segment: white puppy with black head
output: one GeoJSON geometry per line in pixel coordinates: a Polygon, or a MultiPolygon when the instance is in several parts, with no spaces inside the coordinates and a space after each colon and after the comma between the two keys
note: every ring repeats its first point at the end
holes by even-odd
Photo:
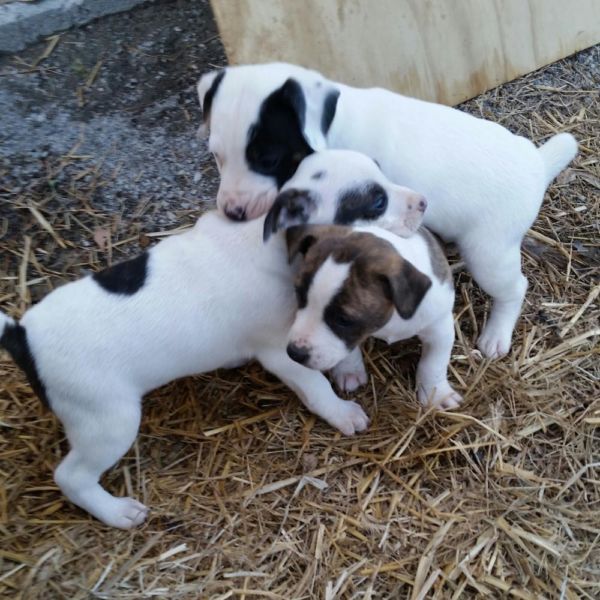
{"type": "Polygon", "coordinates": [[[288,250],[292,261],[298,254],[303,257],[296,278],[296,291],[299,308],[289,334],[288,355],[299,363],[318,370],[329,370],[340,363],[360,360],[360,344],[370,335],[390,343],[418,336],[423,346],[417,373],[417,393],[421,404],[453,409],[463,400],[448,382],[447,371],[454,339],[453,315],[454,291],[450,269],[441,249],[431,233],[422,228],[414,237],[404,239],[375,226],[351,227],[308,225],[287,229],[288,250]]]}
{"type": "Polygon", "coordinates": [[[564,133],[554,136],[539,148],[501,126],[448,107],[405,97],[380,88],[360,89],[330,81],[317,72],[290,64],[276,63],[230,67],[203,75],[197,87],[204,115],[204,130],[210,130],[209,145],[222,175],[216,203],[231,219],[253,219],[265,213],[286,181],[291,178],[302,160],[310,153],[331,147],[358,150],[376,159],[389,179],[423,193],[429,204],[424,224],[447,241],[456,242],[468,267],[477,282],[493,299],[492,311],[477,343],[484,355],[493,358],[507,354],[528,283],[521,272],[520,245],[525,234],[537,216],[548,184],[576,155],[577,145],[572,135],[564,133]]]}

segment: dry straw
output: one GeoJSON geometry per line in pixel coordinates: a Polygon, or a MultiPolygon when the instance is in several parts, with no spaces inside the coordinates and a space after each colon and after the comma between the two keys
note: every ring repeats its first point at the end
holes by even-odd
{"type": "MultiPolygon", "coordinates": [[[[368,433],[346,439],[306,412],[290,391],[256,366],[178,381],[148,396],[140,436],[127,457],[105,476],[104,483],[113,493],[135,495],[152,508],[148,522],[135,532],[123,532],[105,527],[66,501],[52,482],[52,469],[67,447],[56,418],[43,411],[26,382],[5,354],[0,355],[0,596],[7,598],[212,598],[217,599],[362,598],[600,598],[599,282],[600,104],[597,74],[573,58],[479,97],[467,105],[468,111],[493,119],[539,142],[558,131],[572,131],[582,143],[579,158],[550,188],[541,214],[525,244],[524,266],[531,283],[510,356],[498,362],[483,361],[472,352],[474,338],[488,310],[487,302],[464,272],[457,272],[457,335],[450,377],[468,398],[459,412],[444,415],[420,410],[412,393],[418,345],[366,344],[370,384],[357,396],[373,420],[368,433]]],[[[56,285],[138,251],[153,240],[142,233],[138,217],[148,206],[110,215],[94,204],[94,193],[106,183],[74,149],[59,160],[47,163],[47,176],[22,183],[25,190],[0,189],[0,303],[15,316],[56,285]],[[58,192],[52,183],[61,170],[68,181],[58,192]]],[[[189,223],[195,215],[180,211],[173,228],[189,223]]]]}

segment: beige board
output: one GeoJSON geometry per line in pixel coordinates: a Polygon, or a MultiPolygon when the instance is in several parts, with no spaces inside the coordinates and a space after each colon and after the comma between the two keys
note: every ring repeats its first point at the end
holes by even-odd
{"type": "Polygon", "coordinates": [[[594,44],[600,42],[600,0],[210,0],[230,64],[281,61],[296,63],[319,70],[332,79],[358,86],[382,86],[405,94],[452,105],[594,44]]]}

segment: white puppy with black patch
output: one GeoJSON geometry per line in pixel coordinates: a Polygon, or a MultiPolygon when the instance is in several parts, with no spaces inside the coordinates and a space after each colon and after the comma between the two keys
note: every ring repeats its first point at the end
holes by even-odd
{"type": "MultiPolygon", "coordinates": [[[[0,312],[0,346],[5,347],[25,372],[34,390],[62,421],[71,449],[55,471],[55,481],[70,500],[107,524],[125,529],[142,523],[148,509],[133,498],[116,498],[99,485],[99,477],[122,457],[134,441],[140,423],[142,395],[174,379],[256,359],[297,393],[307,408],[347,435],[366,429],[369,420],[358,404],[340,399],[322,374],[300,365],[286,354],[288,332],[297,308],[283,234],[274,235],[267,245],[263,244],[264,219],[235,224],[215,211],[204,214],[190,231],[166,239],[138,257],[56,289],[24,314],[19,323],[0,312]]],[[[410,190],[402,191],[385,180],[370,159],[350,153],[346,157],[348,170],[356,163],[355,174],[369,164],[389,202],[379,216],[394,215],[403,230],[419,228],[423,213],[410,190]]],[[[372,184],[372,177],[353,179],[357,197],[372,184]]]]}
{"type": "Polygon", "coordinates": [[[359,346],[367,337],[373,336],[391,343],[417,336],[422,343],[422,354],[417,371],[417,393],[421,404],[453,409],[463,400],[448,382],[447,371],[454,339],[453,315],[454,291],[450,269],[441,248],[430,232],[423,228],[411,238],[405,239],[375,226],[345,227],[341,226],[307,225],[287,229],[288,250],[292,261],[298,254],[303,256],[296,278],[296,291],[299,308],[289,334],[288,355],[299,363],[318,370],[327,370],[345,364],[346,371],[363,364],[359,346]]]}
{"type": "Polygon", "coordinates": [[[554,136],[539,148],[530,141],[497,124],[448,107],[405,97],[380,88],[359,89],[328,80],[317,72],[289,64],[277,63],[231,67],[205,74],[197,85],[204,118],[203,130],[210,130],[208,143],[222,175],[216,203],[230,218],[240,220],[256,218],[268,211],[279,189],[291,178],[300,162],[310,153],[331,147],[358,150],[376,159],[389,179],[423,193],[429,204],[424,224],[447,241],[456,242],[468,267],[478,284],[494,299],[491,313],[477,343],[484,355],[494,358],[507,354],[528,284],[521,271],[520,245],[525,234],[536,218],[549,183],[575,156],[578,146],[572,135],[564,133],[554,136]]]}

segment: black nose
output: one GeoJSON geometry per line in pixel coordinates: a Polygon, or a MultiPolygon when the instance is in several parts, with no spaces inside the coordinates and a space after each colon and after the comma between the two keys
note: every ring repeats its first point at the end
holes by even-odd
{"type": "Polygon", "coordinates": [[[290,358],[296,362],[301,364],[305,364],[309,357],[310,353],[306,348],[297,346],[291,342],[287,347],[287,352],[290,358]]]}
{"type": "Polygon", "coordinates": [[[427,202],[425,198],[423,197],[419,200],[418,205],[418,210],[421,212],[425,212],[425,211],[427,207],[427,202]]]}
{"type": "Polygon", "coordinates": [[[241,222],[246,220],[246,212],[245,208],[239,206],[230,209],[228,208],[224,211],[227,217],[232,220],[241,222]]]}

